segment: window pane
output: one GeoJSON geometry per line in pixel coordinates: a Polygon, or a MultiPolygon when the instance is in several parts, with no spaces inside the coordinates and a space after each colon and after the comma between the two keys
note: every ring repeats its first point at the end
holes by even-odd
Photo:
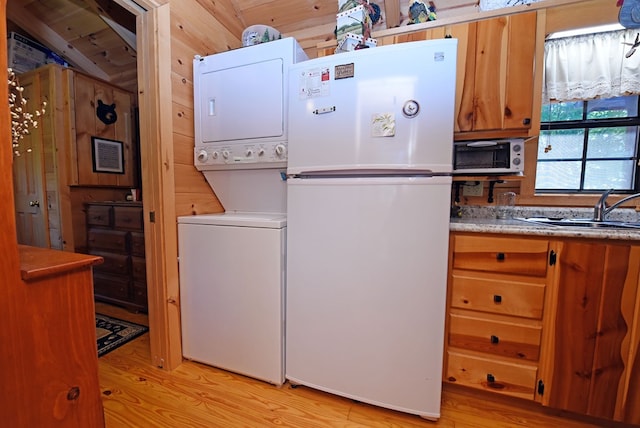
{"type": "Polygon", "coordinates": [[[584,105],[583,101],[576,101],[574,102],[567,102],[551,103],[543,105],[541,121],[545,122],[572,121],[573,120],[582,120],[584,105]]]}
{"type": "Polygon", "coordinates": [[[579,190],[580,182],[581,162],[577,161],[567,161],[565,162],[538,162],[537,167],[536,181],[535,188],[538,190],[560,190],[564,189],[571,190],[579,190]]]}
{"type": "Polygon", "coordinates": [[[626,158],[635,157],[636,153],[637,127],[613,127],[609,128],[592,128],[589,132],[587,151],[587,159],[592,158],[626,158]]]}
{"type": "Polygon", "coordinates": [[[603,190],[612,188],[618,190],[628,190],[633,189],[633,181],[635,161],[586,161],[584,188],[586,190],[603,190]]]}
{"type": "Polygon", "coordinates": [[[541,131],[539,139],[538,152],[538,159],[544,160],[549,159],[581,159],[583,154],[584,137],[585,129],[569,129],[565,130],[541,131]],[[550,144],[552,149],[545,153],[545,148],[550,144]]]}
{"type": "Polygon", "coordinates": [[[604,99],[589,100],[587,104],[587,119],[598,119],[617,118],[636,117],[638,114],[638,96],[626,96],[604,99]]]}

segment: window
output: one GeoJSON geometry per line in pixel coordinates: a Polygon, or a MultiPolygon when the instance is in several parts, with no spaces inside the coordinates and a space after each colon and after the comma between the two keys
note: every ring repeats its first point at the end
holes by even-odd
{"type": "Polygon", "coordinates": [[[629,29],[614,30],[602,27],[587,29],[580,35],[553,34],[548,37],[545,44],[542,111],[535,188],[537,193],[598,193],[612,188],[618,193],[631,193],[640,189],[638,160],[639,130],[640,126],[639,109],[640,80],[637,73],[640,68],[640,54],[636,53],[634,47],[639,32],[629,29]]]}
{"type": "Polygon", "coordinates": [[[538,152],[537,170],[535,187],[537,192],[599,192],[609,189],[614,189],[619,193],[636,191],[640,188],[638,184],[638,151],[640,121],[637,95],[592,100],[549,103],[543,104],[538,152]]]}

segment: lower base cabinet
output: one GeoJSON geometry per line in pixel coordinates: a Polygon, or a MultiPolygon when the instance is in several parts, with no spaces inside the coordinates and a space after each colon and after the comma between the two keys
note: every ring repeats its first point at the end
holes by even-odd
{"type": "Polygon", "coordinates": [[[451,234],[446,347],[444,381],[501,394],[537,401],[546,406],[595,417],[640,425],[640,294],[637,289],[640,279],[640,244],[629,241],[615,242],[589,239],[541,238],[459,232],[451,234]]]}

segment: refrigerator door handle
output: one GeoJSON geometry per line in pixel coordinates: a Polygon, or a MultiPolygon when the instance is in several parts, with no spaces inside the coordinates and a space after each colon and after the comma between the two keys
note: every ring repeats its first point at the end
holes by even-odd
{"type": "Polygon", "coordinates": [[[317,115],[329,113],[337,111],[336,110],[336,106],[330,106],[332,107],[327,107],[319,108],[313,111],[313,114],[317,115]]]}

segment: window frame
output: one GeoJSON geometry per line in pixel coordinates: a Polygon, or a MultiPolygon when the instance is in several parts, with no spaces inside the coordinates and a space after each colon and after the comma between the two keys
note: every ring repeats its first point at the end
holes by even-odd
{"type": "Polygon", "coordinates": [[[581,157],[558,159],[541,160],[536,158],[535,167],[534,190],[536,194],[546,194],[550,195],[563,194],[581,195],[598,194],[607,189],[590,190],[584,188],[586,165],[588,161],[596,161],[635,160],[635,168],[632,189],[616,189],[617,194],[628,194],[640,191],[640,167],[638,163],[640,155],[640,96],[636,96],[637,110],[638,114],[634,117],[609,118],[597,119],[587,119],[589,100],[575,100],[582,102],[582,120],[554,121],[542,122],[542,110],[550,103],[542,103],[540,111],[541,122],[539,128],[540,132],[559,130],[573,130],[578,129],[585,130],[581,157]],[[637,127],[636,140],[636,157],[611,157],[603,158],[587,157],[589,146],[589,130],[597,128],[612,128],[615,127],[637,127]],[[538,164],[543,163],[559,162],[565,161],[580,162],[581,168],[579,189],[539,189],[535,188],[537,178],[538,164]]]}

